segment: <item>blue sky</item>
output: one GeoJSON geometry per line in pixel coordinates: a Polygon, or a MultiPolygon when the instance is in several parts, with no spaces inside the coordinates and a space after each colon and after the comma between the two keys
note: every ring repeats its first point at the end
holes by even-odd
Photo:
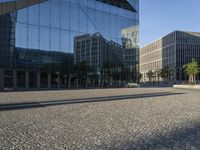
{"type": "Polygon", "coordinates": [[[191,31],[195,31],[200,32],[200,0],[140,0],[140,45],[141,47],[165,35],[166,34],[175,30],[191,31]]]}

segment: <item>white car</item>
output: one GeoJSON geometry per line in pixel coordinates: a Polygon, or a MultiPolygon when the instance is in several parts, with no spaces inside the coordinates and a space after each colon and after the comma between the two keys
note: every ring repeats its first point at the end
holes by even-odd
{"type": "Polygon", "coordinates": [[[127,83],[127,87],[130,88],[140,87],[140,85],[136,83],[127,83]]]}

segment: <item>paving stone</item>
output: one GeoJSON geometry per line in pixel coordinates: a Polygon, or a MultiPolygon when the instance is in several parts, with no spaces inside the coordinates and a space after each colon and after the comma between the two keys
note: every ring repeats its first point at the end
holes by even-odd
{"type": "Polygon", "coordinates": [[[27,150],[36,149],[47,150],[62,149],[69,150],[73,149],[78,150],[93,150],[97,149],[108,150],[116,150],[120,149],[129,150],[153,150],[157,149],[161,150],[180,149],[196,150],[200,149],[200,92],[197,90],[188,90],[169,88],[140,88],[132,89],[123,88],[119,89],[103,89],[81,90],[42,91],[34,92],[18,92],[0,93],[0,149],[16,149],[27,150]]]}

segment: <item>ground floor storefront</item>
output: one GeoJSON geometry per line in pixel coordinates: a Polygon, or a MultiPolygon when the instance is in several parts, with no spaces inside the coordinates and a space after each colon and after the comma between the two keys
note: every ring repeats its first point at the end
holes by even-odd
{"type": "Polygon", "coordinates": [[[66,86],[66,81],[64,81],[63,76],[58,73],[46,72],[39,71],[33,70],[16,69],[0,68],[0,91],[18,90],[45,89],[56,88],[60,88],[66,86]]]}
{"type": "Polygon", "coordinates": [[[0,68],[0,91],[8,91],[29,90],[38,90],[59,89],[63,89],[84,88],[90,88],[107,87],[111,88],[112,87],[124,87],[127,81],[123,80],[114,80],[110,78],[109,80],[107,76],[105,76],[105,75],[101,77],[101,76],[94,77],[89,75],[88,76],[84,78],[81,76],[77,74],[64,74],[54,71],[49,72],[45,70],[45,71],[41,70],[27,69],[16,68],[18,69],[10,68],[0,68]]]}

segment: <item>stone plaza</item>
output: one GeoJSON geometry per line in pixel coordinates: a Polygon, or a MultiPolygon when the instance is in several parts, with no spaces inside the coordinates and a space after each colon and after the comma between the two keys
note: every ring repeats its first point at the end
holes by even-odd
{"type": "Polygon", "coordinates": [[[168,150],[185,150],[196,150],[200,149],[200,94],[199,90],[168,88],[122,88],[120,89],[102,89],[80,90],[35,91],[31,92],[14,92],[0,93],[0,149],[4,150],[13,149],[25,149],[23,150],[36,149],[46,150],[55,149],[60,150],[64,149],[69,150],[94,150],[98,149],[103,150],[124,150],[128,149],[133,150],[153,150],[157,149],[168,150]]]}

